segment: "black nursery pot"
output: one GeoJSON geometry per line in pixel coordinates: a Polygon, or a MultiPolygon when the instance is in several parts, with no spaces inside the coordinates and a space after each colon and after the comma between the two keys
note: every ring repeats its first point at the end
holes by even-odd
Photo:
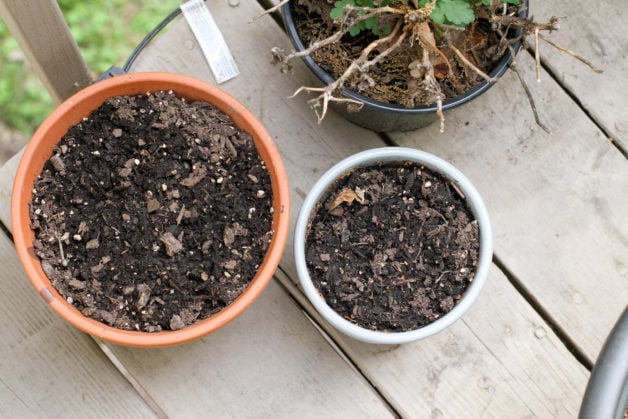
{"type": "Polygon", "coordinates": [[[613,419],[625,419],[628,409],[628,305],[616,323],[606,340],[593,369],[583,399],[578,419],[606,418],[613,419]]]}
{"type": "MultiPolygon", "coordinates": [[[[349,112],[345,105],[337,104],[332,102],[329,106],[348,120],[355,124],[376,132],[409,131],[424,127],[438,120],[436,105],[423,105],[412,108],[376,101],[349,89],[343,89],[343,97],[360,101],[365,104],[359,112],[349,112]]],[[[282,7],[282,13],[285,29],[295,49],[301,51],[307,48],[298,34],[292,0],[282,7]]],[[[489,89],[494,83],[483,81],[463,95],[444,101],[442,107],[444,112],[471,101],[489,89]]],[[[334,78],[324,70],[308,55],[303,58],[304,62],[323,84],[327,85],[334,82],[334,78]]],[[[499,61],[496,66],[488,75],[494,78],[499,78],[505,73],[511,63],[513,58],[509,51],[499,61]]],[[[528,14],[529,0],[524,0],[520,16],[525,18],[528,14]]],[[[516,54],[520,48],[521,41],[512,46],[516,54]]],[[[516,35],[521,33],[522,29],[517,29],[516,35]]]]}

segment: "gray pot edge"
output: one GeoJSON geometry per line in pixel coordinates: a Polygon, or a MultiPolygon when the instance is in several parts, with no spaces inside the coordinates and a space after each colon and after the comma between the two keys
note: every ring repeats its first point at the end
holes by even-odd
{"type": "Polygon", "coordinates": [[[579,419],[623,419],[628,405],[628,307],[627,305],[606,340],[595,364],[588,382],[579,415],[579,419]]]}

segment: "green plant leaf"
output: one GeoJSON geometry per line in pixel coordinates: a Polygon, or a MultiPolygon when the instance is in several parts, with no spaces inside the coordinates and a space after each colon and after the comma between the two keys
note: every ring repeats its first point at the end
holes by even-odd
{"type": "Polygon", "coordinates": [[[444,10],[437,5],[433,10],[431,14],[430,13],[430,18],[434,23],[439,24],[444,24],[446,20],[444,10]]]}
{"type": "Polygon", "coordinates": [[[475,14],[469,3],[465,0],[439,0],[436,5],[430,17],[435,23],[445,23],[447,22],[459,26],[464,26],[474,21],[475,19],[475,14]]]}
{"type": "Polygon", "coordinates": [[[344,8],[346,5],[350,5],[355,6],[356,4],[354,0],[339,0],[341,1],[337,1],[334,3],[334,7],[330,12],[330,18],[336,20],[334,19],[338,19],[342,17],[344,13],[344,8]]]}
{"type": "Polygon", "coordinates": [[[349,29],[349,33],[351,36],[355,36],[359,34],[361,32],[362,28],[358,25],[354,25],[349,29]]]}
{"type": "MultiPolygon", "coordinates": [[[[357,7],[364,7],[373,8],[391,6],[394,4],[394,0],[382,0],[378,3],[374,0],[339,0],[334,3],[334,6],[330,12],[330,18],[335,19],[333,20],[340,19],[344,16],[344,9],[346,5],[349,5],[357,7]]],[[[392,31],[391,27],[387,24],[380,28],[380,22],[378,17],[374,16],[364,21],[359,22],[353,25],[349,30],[349,35],[356,36],[363,30],[369,30],[376,35],[387,35],[392,31]]],[[[400,2],[405,4],[408,0],[397,0],[400,2]]],[[[360,14],[364,14],[366,12],[359,12],[360,14]]]]}

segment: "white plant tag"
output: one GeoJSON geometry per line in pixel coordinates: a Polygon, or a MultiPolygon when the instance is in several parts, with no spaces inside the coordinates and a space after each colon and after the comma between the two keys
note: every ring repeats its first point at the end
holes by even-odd
{"type": "Polygon", "coordinates": [[[191,0],[180,6],[184,16],[196,38],[216,80],[219,84],[231,79],[239,75],[239,70],[231,53],[221,33],[203,0],[191,0]]]}

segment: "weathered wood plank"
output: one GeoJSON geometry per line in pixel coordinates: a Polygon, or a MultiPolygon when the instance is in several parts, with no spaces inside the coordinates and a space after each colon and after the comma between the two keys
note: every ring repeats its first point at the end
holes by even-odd
{"type": "Polygon", "coordinates": [[[52,0],[0,0],[0,15],[7,25],[12,34],[17,40],[25,54],[29,63],[50,94],[54,101],[60,102],[91,82],[92,78],[66,23],[57,2],[52,0]]]}
{"type": "Polygon", "coordinates": [[[551,39],[585,57],[598,67],[604,70],[603,74],[595,73],[573,58],[542,42],[540,49],[542,60],[559,77],[559,82],[579,100],[581,104],[624,150],[628,153],[628,116],[625,95],[628,90],[628,66],[625,27],[628,17],[628,10],[625,3],[614,1],[601,2],[593,6],[587,0],[575,0],[567,3],[546,1],[539,1],[532,4],[532,11],[539,20],[553,16],[560,17],[560,30],[550,35],[551,39]]]}
{"type": "Polygon", "coordinates": [[[0,168],[0,222],[9,230],[11,230],[10,209],[12,186],[19,161],[23,153],[23,149],[15,155],[0,168]]]}
{"type": "Polygon", "coordinates": [[[394,141],[401,145],[424,149],[450,160],[471,178],[485,198],[494,225],[497,255],[584,352],[591,362],[595,360],[603,342],[628,300],[628,225],[625,218],[628,205],[628,179],[625,160],[601,132],[545,72],[541,84],[534,82],[534,65],[530,55],[523,53],[518,58],[520,71],[530,84],[540,112],[553,134],[549,135],[535,125],[529,106],[514,74],[510,72],[486,94],[472,104],[455,110],[448,116],[446,133],[442,136],[434,126],[414,133],[392,134],[394,141]]]}
{"type": "MultiPolygon", "coordinates": [[[[445,331],[424,341],[408,344],[381,347],[352,340],[328,327],[325,328],[361,370],[403,417],[453,417],[512,418],[535,417],[569,418],[577,416],[588,377],[588,371],[575,360],[552,331],[510,284],[501,271],[493,265],[485,291],[463,319],[445,331]]],[[[294,285],[291,290],[314,318],[325,324],[294,285]]],[[[290,288],[291,280],[283,274],[278,278],[290,288]]]]}
{"type": "Polygon", "coordinates": [[[369,385],[338,356],[277,283],[272,282],[261,298],[246,312],[226,328],[195,342],[180,347],[145,350],[110,346],[114,353],[158,402],[168,415],[174,417],[311,417],[390,417],[391,413],[369,385]]]}
{"type": "Polygon", "coordinates": [[[104,414],[114,417],[153,417],[152,412],[144,402],[102,353],[90,338],[67,324],[49,309],[29,283],[20,266],[13,245],[6,235],[0,232],[0,261],[3,289],[0,295],[0,354],[0,417],[95,417],[104,414]]]}

